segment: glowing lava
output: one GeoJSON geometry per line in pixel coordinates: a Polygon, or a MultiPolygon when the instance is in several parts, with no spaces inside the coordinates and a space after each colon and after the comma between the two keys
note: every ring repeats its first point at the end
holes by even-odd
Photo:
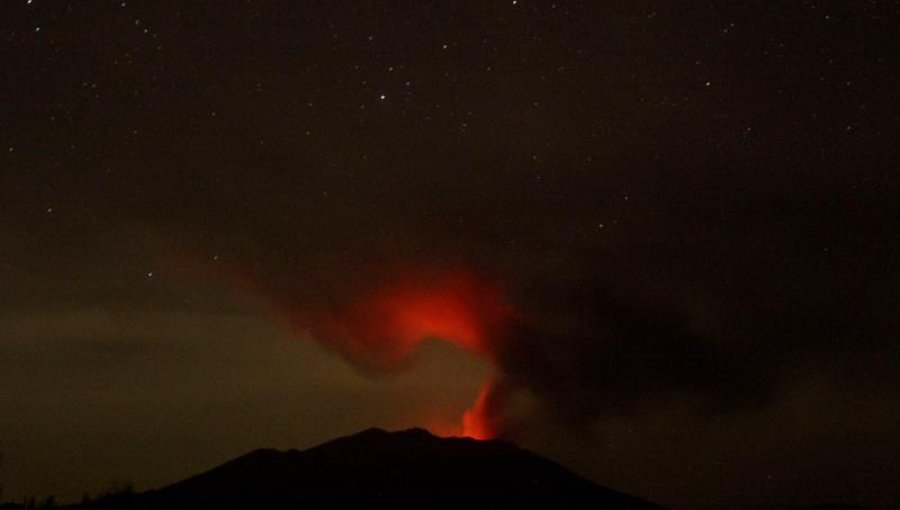
{"type": "Polygon", "coordinates": [[[463,413],[461,427],[461,435],[463,436],[481,440],[492,438],[496,436],[496,432],[491,425],[488,417],[489,407],[489,398],[495,384],[490,380],[483,384],[473,406],[463,413]]]}

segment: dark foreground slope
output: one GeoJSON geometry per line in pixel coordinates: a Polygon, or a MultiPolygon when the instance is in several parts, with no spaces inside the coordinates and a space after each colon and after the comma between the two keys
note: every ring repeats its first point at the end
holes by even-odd
{"type": "Polygon", "coordinates": [[[305,451],[257,450],[207,472],[158,490],[132,495],[123,495],[79,506],[86,509],[115,508],[211,508],[264,508],[383,507],[395,509],[446,508],[587,508],[617,510],[660,510],[656,505],[596,485],[539,456],[500,441],[480,441],[458,438],[438,438],[421,429],[390,433],[375,428],[355,435],[335,440],[305,451]]]}

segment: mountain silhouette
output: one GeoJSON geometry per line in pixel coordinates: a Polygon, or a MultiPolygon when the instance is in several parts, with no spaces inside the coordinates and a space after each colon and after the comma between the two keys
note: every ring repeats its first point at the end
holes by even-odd
{"type": "MultiPolygon", "coordinates": [[[[244,509],[390,508],[394,510],[414,509],[549,508],[588,508],[602,510],[664,510],[658,506],[629,495],[597,485],[536,454],[499,440],[480,441],[468,438],[439,438],[422,429],[390,432],[374,428],[302,451],[265,449],[256,450],[206,472],[165,487],[140,493],[124,490],[75,505],[60,507],[73,510],[244,509]]],[[[0,503],[0,510],[48,509],[52,504],[32,502],[24,504],[0,503]]],[[[868,510],[861,507],[841,505],[819,505],[805,510],[868,510]]]]}
{"type": "Polygon", "coordinates": [[[370,429],[354,435],[337,439],[307,450],[278,451],[271,449],[256,450],[211,470],[163,488],[136,494],[124,493],[77,505],[84,509],[140,508],[194,509],[366,507],[413,508],[512,508],[516,506],[556,508],[586,508],[616,510],[662,510],[657,506],[628,495],[599,486],[542,457],[502,441],[481,441],[465,438],[439,438],[422,429],[388,432],[378,429],[370,429]]]}

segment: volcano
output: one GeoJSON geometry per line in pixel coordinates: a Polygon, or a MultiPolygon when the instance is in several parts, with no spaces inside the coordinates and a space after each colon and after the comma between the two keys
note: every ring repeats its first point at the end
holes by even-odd
{"type": "Polygon", "coordinates": [[[140,509],[173,508],[246,509],[257,508],[383,507],[393,509],[450,508],[513,508],[518,507],[587,508],[617,510],[662,510],[658,506],[595,484],[542,457],[500,440],[481,441],[468,438],[441,438],[421,429],[392,432],[370,429],[354,435],[337,439],[310,449],[281,451],[266,449],[253,451],[209,471],[163,488],[136,494],[120,494],[81,504],[77,508],[131,508],[140,509]]]}

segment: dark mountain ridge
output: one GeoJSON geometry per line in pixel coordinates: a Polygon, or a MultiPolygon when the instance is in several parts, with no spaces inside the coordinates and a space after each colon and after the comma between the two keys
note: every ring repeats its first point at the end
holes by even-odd
{"type": "MultiPolygon", "coordinates": [[[[664,510],[654,504],[595,484],[540,456],[500,440],[481,441],[468,438],[440,438],[423,429],[389,432],[373,428],[305,450],[259,449],[234,459],[208,471],[159,489],[138,493],[126,491],[66,507],[73,510],[237,509],[356,508],[360,507],[401,509],[442,508],[586,508],[610,510],[664,510]]],[[[856,506],[823,505],[808,510],[867,510],[856,506]]],[[[25,505],[0,504],[0,510],[23,510],[25,505]]]]}
{"type": "Polygon", "coordinates": [[[253,451],[206,472],[157,490],[109,497],[78,506],[84,508],[303,508],[366,506],[401,508],[505,508],[515,505],[561,508],[600,508],[614,510],[662,510],[658,506],[595,484],[546,459],[502,441],[482,441],[466,438],[439,438],[422,429],[388,432],[378,429],[370,429],[360,433],[331,441],[303,451],[263,449],[253,451]]]}

